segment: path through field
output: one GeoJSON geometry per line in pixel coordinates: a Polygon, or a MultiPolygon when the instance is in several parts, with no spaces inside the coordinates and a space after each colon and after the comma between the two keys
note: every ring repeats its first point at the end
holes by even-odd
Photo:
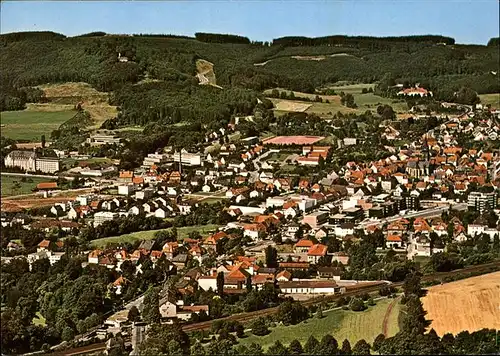
{"type": "Polygon", "coordinates": [[[394,308],[395,304],[400,302],[400,297],[398,297],[393,300],[389,305],[387,309],[383,320],[382,327],[382,332],[385,337],[391,336],[389,334],[389,321],[394,308]]]}

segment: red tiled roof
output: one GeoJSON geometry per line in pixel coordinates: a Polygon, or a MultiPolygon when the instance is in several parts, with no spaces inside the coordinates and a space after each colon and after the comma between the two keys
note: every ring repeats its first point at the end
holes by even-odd
{"type": "Polygon", "coordinates": [[[234,281],[238,280],[239,281],[246,281],[246,279],[249,275],[249,273],[244,270],[243,270],[240,268],[236,268],[228,274],[226,275],[225,279],[227,280],[234,281]]]}
{"type": "Polygon", "coordinates": [[[122,285],[130,283],[130,281],[122,276],[121,276],[113,282],[113,285],[116,286],[122,285]]]}
{"type": "Polygon", "coordinates": [[[387,237],[387,241],[394,242],[401,242],[402,240],[400,236],[394,235],[388,235],[387,237]]]}
{"type": "Polygon", "coordinates": [[[309,248],[313,246],[314,244],[314,242],[310,240],[306,239],[300,239],[295,245],[295,247],[309,247],[309,248]]]}
{"type": "Polygon", "coordinates": [[[307,254],[310,256],[322,256],[326,255],[327,250],[327,246],[322,244],[317,244],[312,246],[311,246],[307,254]]]}
{"type": "Polygon", "coordinates": [[[38,247],[43,248],[48,248],[50,244],[50,241],[48,240],[42,240],[38,245],[38,247]]]}
{"type": "Polygon", "coordinates": [[[133,178],[134,173],[132,172],[134,171],[120,171],[119,176],[119,178],[133,178]]]}
{"type": "Polygon", "coordinates": [[[37,189],[41,190],[46,189],[54,189],[58,187],[57,182],[44,182],[37,184],[37,189]]]}
{"type": "Polygon", "coordinates": [[[285,270],[277,274],[276,278],[285,277],[283,278],[290,279],[292,275],[291,274],[289,271],[285,270]]]}
{"type": "Polygon", "coordinates": [[[133,177],[133,183],[136,184],[143,184],[144,182],[144,178],[142,177],[133,177]]]}

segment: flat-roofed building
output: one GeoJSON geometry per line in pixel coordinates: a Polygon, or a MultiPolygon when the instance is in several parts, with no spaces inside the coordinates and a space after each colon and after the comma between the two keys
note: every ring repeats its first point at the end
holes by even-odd
{"type": "Polygon", "coordinates": [[[150,167],[153,165],[158,165],[166,163],[168,160],[168,156],[167,154],[155,153],[149,153],[148,156],[144,158],[143,162],[143,166],[146,167],[150,167]]]}
{"type": "Polygon", "coordinates": [[[48,157],[44,157],[42,158],[37,158],[35,164],[36,162],[36,171],[40,171],[46,173],[54,173],[59,171],[60,169],[60,160],[57,158],[48,157]]]}
{"type": "Polygon", "coordinates": [[[179,162],[185,165],[194,166],[198,166],[202,165],[202,158],[200,153],[190,153],[183,149],[181,152],[177,152],[172,155],[172,157],[173,161],[179,163],[179,162]]]}
{"type": "Polygon", "coordinates": [[[279,282],[278,284],[279,288],[283,294],[328,294],[345,293],[345,287],[340,287],[335,281],[331,280],[301,280],[293,281],[286,282],[279,282]]]}
{"type": "Polygon", "coordinates": [[[304,216],[302,223],[307,224],[313,228],[316,228],[321,225],[327,222],[329,214],[327,212],[321,211],[317,211],[304,216]]]}
{"type": "Polygon", "coordinates": [[[101,224],[106,221],[110,221],[115,219],[118,218],[119,214],[117,213],[106,211],[104,212],[97,212],[94,216],[94,226],[97,226],[101,224]]]}
{"type": "Polygon", "coordinates": [[[97,133],[87,138],[86,142],[92,146],[98,146],[108,144],[118,144],[121,142],[121,138],[119,138],[116,134],[112,133],[97,133]]]}

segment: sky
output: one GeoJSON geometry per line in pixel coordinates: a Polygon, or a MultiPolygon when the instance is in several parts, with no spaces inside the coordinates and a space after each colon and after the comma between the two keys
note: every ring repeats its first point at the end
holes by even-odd
{"type": "Polygon", "coordinates": [[[486,44],[490,37],[499,37],[499,0],[304,0],[248,0],[238,1],[221,0],[187,1],[34,1],[1,1],[0,33],[23,31],[52,31],[71,36],[96,31],[111,33],[157,33],[187,35],[191,36],[196,32],[230,33],[246,36],[253,40],[268,41],[281,36],[297,35],[313,37],[338,34],[353,35],[389,36],[424,34],[438,34],[455,38],[457,43],[486,44]]]}

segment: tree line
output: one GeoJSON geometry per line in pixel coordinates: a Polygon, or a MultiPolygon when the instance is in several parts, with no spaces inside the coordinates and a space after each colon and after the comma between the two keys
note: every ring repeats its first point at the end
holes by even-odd
{"type": "Polygon", "coordinates": [[[396,45],[402,43],[410,43],[443,44],[452,45],[456,42],[453,38],[449,37],[435,35],[386,37],[360,36],[355,36],[336,35],[332,36],[317,37],[313,38],[301,36],[289,36],[273,39],[272,44],[274,45],[291,46],[331,46],[335,45],[354,46],[370,46],[374,47],[381,46],[387,46],[396,45]]]}

